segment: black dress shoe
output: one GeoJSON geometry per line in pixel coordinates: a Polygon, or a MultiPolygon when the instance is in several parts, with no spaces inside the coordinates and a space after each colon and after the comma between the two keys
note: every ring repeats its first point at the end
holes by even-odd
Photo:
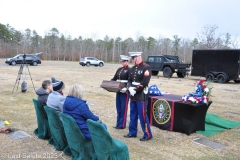
{"type": "Polygon", "coordinates": [[[142,141],[147,141],[151,139],[153,137],[147,138],[148,137],[143,137],[139,140],[142,141]]]}
{"type": "Polygon", "coordinates": [[[114,128],[119,129],[126,129],[124,128],[115,126],[117,127],[114,128]]]}
{"type": "Polygon", "coordinates": [[[128,134],[123,136],[126,138],[137,137],[137,136],[132,135],[128,134]]]}

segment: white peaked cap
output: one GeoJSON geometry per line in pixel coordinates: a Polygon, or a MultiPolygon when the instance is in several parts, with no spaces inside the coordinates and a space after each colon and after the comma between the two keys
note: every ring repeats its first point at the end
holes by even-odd
{"type": "Polygon", "coordinates": [[[129,61],[131,58],[129,56],[121,55],[120,54],[121,61],[127,61],[125,60],[129,61]]]}
{"type": "Polygon", "coordinates": [[[142,52],[129,52],[129,53],[131,57],[136,56],[141,56],[142,52]]]}

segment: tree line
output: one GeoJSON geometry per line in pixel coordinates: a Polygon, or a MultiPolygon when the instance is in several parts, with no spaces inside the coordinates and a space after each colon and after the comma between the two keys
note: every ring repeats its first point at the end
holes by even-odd
{"type": "Polygon", "coordinates": [[[78,61],[81,57],[88,56],[95,57],[106,62],[119,62],[119,54],[128,55],[128,52],[139,51],[144,52],[143,57],[145,60],[148,55],[177,55],[184,62],[191,62],[192,50],[195,49],[234,49],[238,48],[238,41],[236,38],[232,41],[231,35],[227,33],[216,35],[217,25],[208,25],[204,26],[202,32],[198,33],[196,37],[192,40],[186,38],[178,37],[178,35],[173,35],[172,39],[159,36],[157,37],[145,37],[138,33],[134,39],[130,37],[125,39],[120,37],[112,38],[107,35],[102,39],[89,38],[85,38],[81,36],[77,38],[72,38],[71,35],[65,35],[59,32],[55,27],[45,33],[43,37],[38,34],[36,30],[31,30],[28,28],[24,31],[20,31],[16,30],[8,24],[5,25],[0,23],[0,58],[12,57],[21,53],[32,53],[43,52],[41,58],[45,60],[74,61],[78,61]]]}

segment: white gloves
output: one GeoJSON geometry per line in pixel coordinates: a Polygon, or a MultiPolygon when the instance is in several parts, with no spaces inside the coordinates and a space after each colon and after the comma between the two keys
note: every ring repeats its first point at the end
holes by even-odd
{"type": "Polygon", "coordinates": [[[129,87],[129,91],[131,96],[134,96],[136,92],[134,89],[136,88],[134,87],[129,87]]]}
{"type": "Polygon", "coordinates": [[[148,92],[148,87],[145,87],[143,91],[146,95],[148,92]]]}
{"type": "Polygon", "coordinates": [[[121,93],[125,93],[127,89],[128,88],[123,88],[120,90],[121,93]]]}

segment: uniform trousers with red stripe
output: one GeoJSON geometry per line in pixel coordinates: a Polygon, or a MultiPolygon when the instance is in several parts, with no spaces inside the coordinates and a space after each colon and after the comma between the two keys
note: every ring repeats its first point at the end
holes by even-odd
{"type": "Polygon", "coordinates": [[[146,109],[145,105],[148,103],[137,101],[132,101],[131,99],[130,104],[130,119],[129,130],[129,134],[133,136],[137,136],[138,127],[137,129],[138,121],[138,117],[139,117],[142,130],[144,133],[143,137],[146,138],[152,138],[152,134],[149,122],[148,116],[146,114],[146,109]]]}
{"type": "Polygon", "coordinates": [[[126,128],[127,111],[128,110],[129,94],[118,92],[116,94],[116,102],[117,118],[116,127],[122,128],[126,128]]]}

